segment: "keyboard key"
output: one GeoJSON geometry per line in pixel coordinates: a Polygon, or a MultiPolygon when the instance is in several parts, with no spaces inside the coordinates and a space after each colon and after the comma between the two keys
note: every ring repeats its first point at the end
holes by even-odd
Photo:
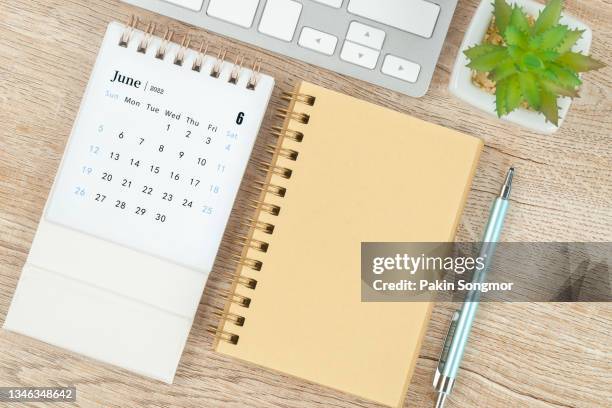
{"type": "Polygon", "coordinates": [[[207,10],[208,15],[246,28],[250,28],[252,24],[260,0],[211,0],[207,10]]]}
{"type": "Polygon", "coordinates": [[[416,82],[421,68],[419,64],[391,55],[387,55],[384,60],[382,67],[382,72],[387,75],[389,75],[402,80],[414,83],[416,82]]]}
{"type": "Polygon", "coordinates": [[[349,27],[346,39],[356,43],[380,50],[381,49],[386,35],[384,31],[372,27],[356,22],[352,22],[349,27]]]}
{"type": "Polygon", "coordinates": [[[317,30],[305,26],[302,30],[298,43],[300,46],[328,55],[333,55],[338,40],[336,36],[317,30]]]}
{"type": "Polygon", "coordinates": [[[345,41],[340,56],[342,60],[370,69],[373,69],[376,65],[380,52],[364,46],[349,41],[345,41]]]}
{"type": "Polygon", "coordinates": [[[265,7],[260,23],[259,28],[260,32],[285,41],[291,41],[293,37],[298,22],[302,7],[302,4],[292,0],[268,0],[265,7]]]}
{"type": "Polygon", "coordinates": [[[340,8],[342,4],[343,0],[313,0],[316,2],[330,6],[336,8],[340,8]]]}
{"type": "Polygon", "coordinates": [[[348,12],[421,36],[429,39],[433,33],[440,10],[440,6],[425,0],[350,0],[348,7],[348,12]]]}
{"type": "Polygon", "coordinates": [[[201,8],[203,3],[203,0],[166,0],[167,2],[183,7],[187,8],[194,11],[200,11],[201,8]]]}

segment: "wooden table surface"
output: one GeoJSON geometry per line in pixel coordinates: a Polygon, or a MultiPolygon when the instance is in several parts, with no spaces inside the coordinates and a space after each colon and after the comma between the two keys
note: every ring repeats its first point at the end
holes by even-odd
{"type": "MultiPolygon", "coordinates": [[[[425,97],[416,99],[405,96],[199,30],[113,0],[56,0],[34,1],[1,0],[0,15],[0,321],[4,320],[74,119],[106,25],[113,20],[126,21],[132,13],[206,38],[239,52],[265,58],[264,71],[275,76],[281,90],[289,90],[297,79],[305,79],[484,139],[486,144],[458,233],[458,240],[478,241],[491,202],[507,167],[513,163],[518,171],[503,239],[510,241],[612,241],[612,131],[611,68],[586,74],[580,100],[576,100],[562,129],[552,136],[543,136],[500,121],[475,110],[449,95],[447,85],[456,53],[478,0],[460,0],[429,91],[425,97]]],[[[612,304],[493,304],[482,304],[449,408],[464,407],[603,407],[612,405],[612,304]]],[[[211,335],[204,329],[214,321],[208,301],[224,284],[214,271],[208,283],[172,387],[0,329],[0,386],[32,386],[77,385],[79,407],[376,407],[370,403],[339,392],[236,361],[211,351],[211,335]]],[[[439,304],[435,309],[406,402],[406,407],[431,407],[434,401],[430,382],[453,305],[439,304]]],[[[567,10],[591,26],[594,33],[592,55],[612,66],[612,4],[609,0],[567,0],[567,10]]],[[[273,125],[275,119],[268,113],[265,126],[273,125]]]]}

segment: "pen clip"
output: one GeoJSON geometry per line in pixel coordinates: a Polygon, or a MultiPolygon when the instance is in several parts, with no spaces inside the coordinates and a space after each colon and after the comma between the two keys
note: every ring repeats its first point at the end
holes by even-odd
{"type": "MultiPolygon", "coordinates": [[[[444,341],[442,350],[439,359],[438,366],[437,366],[433,381],[433,385],[437,392],[443,391],[447,392],[446,388],[449,386],[447,381],[444,381],[442,374],[444,367],[446,363],[448,354],[450,347],[460,315],[459,311],[455,311],[452,316],[452,318],[444,341]]],[[[452,387],[452,383],[451,381],[450,387],[452,387]]]]}

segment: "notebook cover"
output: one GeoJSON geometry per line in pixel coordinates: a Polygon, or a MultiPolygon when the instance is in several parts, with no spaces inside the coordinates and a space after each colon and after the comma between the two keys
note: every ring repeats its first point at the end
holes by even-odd
{"type": "Polygon", "coordinates": [[[313,107],[297,102],[289,109],[311,115],[308,125],[289,119],[285,127],[305,133],[302,143],[285,140],[283,147],[299,150],[297,161],[279,159],[278,165],[293,169],[291,179],[273,178],[273,183],[288,188],[284,198],[268,194],[265,201],[281,206],[280,215],[259,214],[259,220],[276,225],[272,236],[255,230],[253,238],[270,243],[266,254],[250,249],[246,256],[263,261],[262,271],[243,271],[258,281],[255,291],[237,285],[236,292],[252,299],[249,309],[231,303],[230,312],[245,316],[244,326],[240,327],[229,321],[223,325],[223,330],[240,335],[237,344],[220,341],[215,346],[219,352],[393,407],[402,406],[432,310],[432,303],[361,303],[360,247],[361,241],[449,241],[453,239],[483,144],[481,140],[308,83],[302,82],[297,91],[317,98],[313,107]]]}

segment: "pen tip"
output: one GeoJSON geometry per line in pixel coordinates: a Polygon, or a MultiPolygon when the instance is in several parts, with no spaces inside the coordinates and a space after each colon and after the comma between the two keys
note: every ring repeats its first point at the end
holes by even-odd
{"type": "Polygon", "coordinates": [[[515,168],[514,167],[510,167],[506,175],[506,177],[503,185],[500,192],[500,197],[507,200],[509,197],[511,190],[512,183],[515,170],[515,168]]]}

